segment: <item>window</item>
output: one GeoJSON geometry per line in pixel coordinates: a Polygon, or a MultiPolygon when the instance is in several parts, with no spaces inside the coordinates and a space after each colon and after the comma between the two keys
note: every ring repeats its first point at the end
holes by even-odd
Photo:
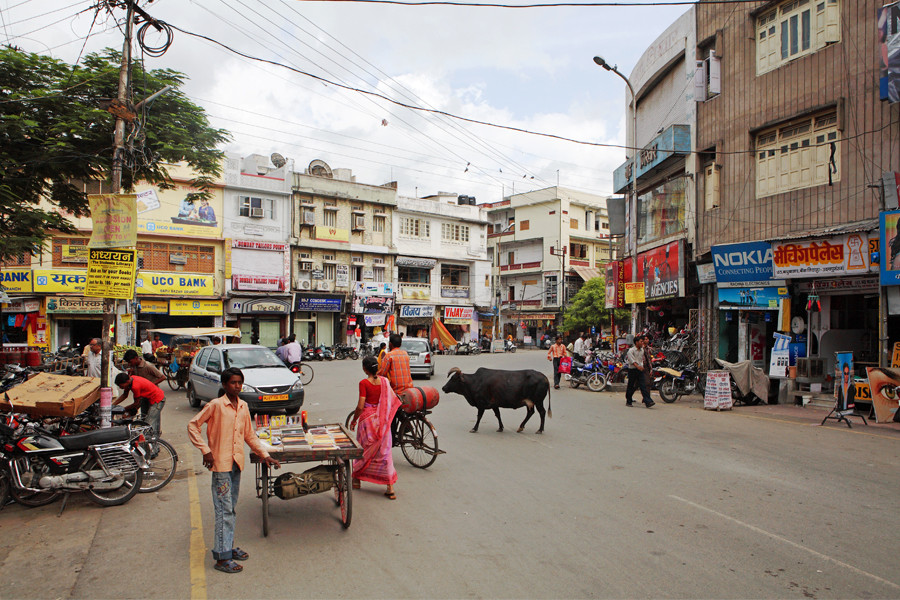
{"type": "Polygon", "coordinates": [[[403,283],[428,284],[431,283],[430,277],[431,269],[403,266],[398,266],[398,282],[403,283]]]}
{"type": "Polygon", "coordinates": [[[759,198],[792,190],[827,184],[840,179],[840,169],[839,136],[836,111],[792,122],[786,125],[761,132],[756,138],[757,171],[756,176],[756,197],[759,198]]]}
{"type": "Polygon", "coordinates": [[[333,210],[325,210],[323,223],[325,227],[337,227],[337,212],[333,210]]]}
{"type": "Polygon", "coordinates": [[[330,281],[334,281],[336,278],[336,264],[324,264],[324,279],[330,281]]]}
{"type": "Polygon", "coordinates": [[[792,60],[816,51],[828,44],[840,41],[840,6],[838,0],[792,0],[781,3],[778,7],[759,16],[756,21],[757,63],[757,74],[759,75],[777,68],[792,60]]]}
{"type": "Polygon", "coordinates": [[[373,221],[373,232],[384,232],[385,230],[386,216],[381,216],[375,215],[373,221]]]}
{"type": "Polygon", "coordinates": [[[711,162],[704,167],[704,192],[705,206],[706,210],[711,210],[719,207],[720,201],[720,192],[719,175],[721,166],[711,162]]]}
{"type": "Polygon", "coordinates": [[[464,266],[445,264],[441,266],[441,286],[455,286],[468,287],[469,284],[468,267],[464,266]]]}
{"type": "Polygon", "coordinates": [[[570,257],[574,259],[583,259],[587,258],[588,254],[588,249],[587,245],[578,243],[570,243],[570,257]]]}
{"type": "Polygon", "coordinates": [[[442,223],[442,241],[463,242],[469,242],[469,226],[449,223],[442,223]]]}
{"type": "Polygon", "coordinates": [[[255,197],[240,196],[239,199],[239,215],[245,217],[274,219],[276,217],[274,200],[255,197]]]}
{"type": "Polygon", "coordinates": [[[406,218],[401,219],[400,235],[406,237],[411,237],[430,238],[430,222],[422,219],[406,218]]]}
{"type": "Polygon", "coordinates": [[[510,265],[516,264],[515,261],[515,253],[513,252],[508,252],[508,259],[507,264],[510,265]]]}
{"type": "Polygon", "coordinates": [[[544,292],[545,290],[544,301],[544,305],[558,305],[558,277],[555,275],[545,276],[545,281],[544,292]]]}
{"type": "Polygon", "coordinates": [[[373,266],[373,278],[375,282],[384,282],[385,272],[385,266],[373,266]]]}
{"type": "Polygon", "coordinates": [[[639,243],[651,242],[681,232],[685,229],[685,177],[675,177],[649,190],[638,197],[638,239],[639,243]]]}
{"type": "Polygon", "coordinates": [[[573,229],[578,229],[579,227],[579,223],[578,219],[576,219],[572,218],[571,220],[570,218],[570,228],[573,229]]]}
{"type": "Polygon", "coordinates": [[[607,222],[602,222],[601,225],[601,229],[605,230],[609,230],[609,223],[607,222]]]}
{"type": "Polygon", "coordinates": [[[530,229],[530,221],[528,220],[523,220],[521,221],[520,222],[520,231],[526,231],[530,229]]]}
{"type": "Polygon", "coordinates": [[[220,373],[222,369],[221,356],[220,352],[217,350],[211,350],[206,365],[206,370],[212,372],[216,373],[220,373]]]}
{"type": "MultiPolygon", "coordinates": [[[[140,268],[154,271],[177,272],[215,273],[215,254],[214,247],[182,244],[174,244],[143,242],[138,241],[137,248],[140,268]]],[[[56,259],[56,251],[54,247],[54,263],[56,259]]]]}

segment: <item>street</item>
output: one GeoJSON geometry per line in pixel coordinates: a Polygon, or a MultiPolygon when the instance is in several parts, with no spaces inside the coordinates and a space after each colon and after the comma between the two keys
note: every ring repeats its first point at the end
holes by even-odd
{"type": "MultiPolygon", "coordinates": [[[[271,503],[270,536],[262,538],[260,504],[254,493],[253,466],[244,469],[234,543],[251,554],[241,574],[215,572],[211,556],[213,520],[209,475],[187,438],[186,423],[194,414],[183,392],[168,391],[162,433],[179,450],[179,471],[171,484],[158,493],[139,495],[122,507],[101,508],[75,495],[59,518],[59,503],[33,510],[10,504],[0,512],[0,598],[287,598],[800,598],[900,598],[900,535],[894,531],[900,487],[900,436],[896,431],[826,426],[762,416],[747,406],[724,412],[704,411],[698,397],[652,408],[626,408],[622,394],[575,391],[565,384],[553,393],[544,435],[534,434],[540,422],[536,413],[521,434],[515,432],[526,412],[502,410],[505,432],[498,433],[493,413],[485,413],[478,434],[469,433],[477,413],[460,395],[444,394],[431,416],[445,453],[427,470],[414,469],[395,448],[397,501],[385,499],[382,486],[367,484],[353,494],[353,524],[344,531],[331,493],[271,503]]],[[[311,424],[342,421],[356,403],[361,362],[314,362],[315,378],[307,388],[305,405],[311,424]]],[[[441,387],[451,366],[469,373],[480,366],[550,370],[544,351],[520,351],[514,355],[438,356],[435,379],[416,383],[441,387]]],[[[308,466],[289,465],[297,473],[308,466]]]]}

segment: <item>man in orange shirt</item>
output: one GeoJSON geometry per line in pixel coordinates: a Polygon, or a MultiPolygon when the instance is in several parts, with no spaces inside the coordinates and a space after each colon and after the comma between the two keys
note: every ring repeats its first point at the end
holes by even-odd
{"type": "Polygon", "coordinates": [[[377,374],[386,377],[390,382],[392,388],[398,396],[405,390],[414,386],[413,385],[410,369],[409,354],[401,348],[402,342],[402,337],[398,334],[392,333],[389,338],[389,349],[383,358],[377,374]]]}
{"type": "Polygon", "coordinates": [[[561,374],[559,371],[560,358],[567,356],[567,350],[564,344],[561,336],[556,336],[556,343],[551,346],[548,352],[547,357],[548,360],[552,360],[554,375],[554,388],[559,390],[559,383],[561,378],[561,374]]]}
{"type": "Polygon", "coordinates": [[[279,462],[268,455],[254,432],[247,403],[239,399],[239,395],[245,378],[239,368],[228,368],[221,374],[221,381],[225,395],[209,402],[188,424],[188,431],[191,441],[203,454],[203,465],[212,471],[212,492],[215,517],[214,544],[213,555],[216,560],[215,569],[228,573],[239,573],[243,568],[233,560],[248,560],[249,554],[233,545],[235,514],[244,459],[243,442],[247,443],[256,455],[269,465],[280,467],[279,462]],[[201,438],[201,427],[206,422],[208,444],[201,438]]]}

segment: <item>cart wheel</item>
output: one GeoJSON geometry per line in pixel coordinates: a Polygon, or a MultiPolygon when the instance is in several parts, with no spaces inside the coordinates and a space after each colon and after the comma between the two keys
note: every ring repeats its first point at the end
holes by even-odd
{"type": "Polygon", "coordinates": [[[347,461],[339,458],[337,468],[334,472],[334,493],[341,510],[341,519],[342,525],[345,529],[350,526],[352,515],[352,495],[350,481],[350,470],[347,461]]]}
{"type": "Polygon", "coordinates": [[[168,385],[172,391],[176,391],[178,389],[178,385],[176,381],[176,372],[171,369],[174,363],[170,363],[165,369],[166,378],[168,385]]]}
{"type": "Polygon", "coordinates": [[[264,537],[268,537],[269,527],[269,478],[268,465],[263,463],[261,466],[261,488],[262,510],[263,533],[264,537]]]}
{"type": "Polygon", "coordinates": [[[400,444],[404,456],[412,465],[422,469],[427,468],[434,463],[439,452],[437,434],[430,422],[421,413],[414,413],[404,422],[399,432],[400,444]]]}

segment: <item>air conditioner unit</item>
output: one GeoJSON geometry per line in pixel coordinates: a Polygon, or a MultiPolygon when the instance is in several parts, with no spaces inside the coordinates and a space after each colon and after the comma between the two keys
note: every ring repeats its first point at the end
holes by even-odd
{"type": "Polygon", "coordinates": [[[364,215],[353,215],[353,230],[365,230],[365,219],[364,215]]]}
{"type": "Polygon", "coordinates": [[[263,208],[259,207],[251,207],[250,210],[250,215],[248,215],[252,218],[262,218],[264,215],[263,208]]]}
{"type": "Polygon", "coordinates": [[[330,282],[324,281],[319,281],[317,282],[316,283],[316,290],[321,291],[330,291],[330,282]]]}
{"type": "Polygon", "coordinates": [[[315,210],[305,209],[302,212],[302,221],[303,225],[315,225],[315,210]]]}
{"type": "Polygon", "coordinates": [[[311,285],[311,281],[307,280],[304,280],[299,282],[299,288],[303,290],[310,290],[312,286],[311,285]]]}

